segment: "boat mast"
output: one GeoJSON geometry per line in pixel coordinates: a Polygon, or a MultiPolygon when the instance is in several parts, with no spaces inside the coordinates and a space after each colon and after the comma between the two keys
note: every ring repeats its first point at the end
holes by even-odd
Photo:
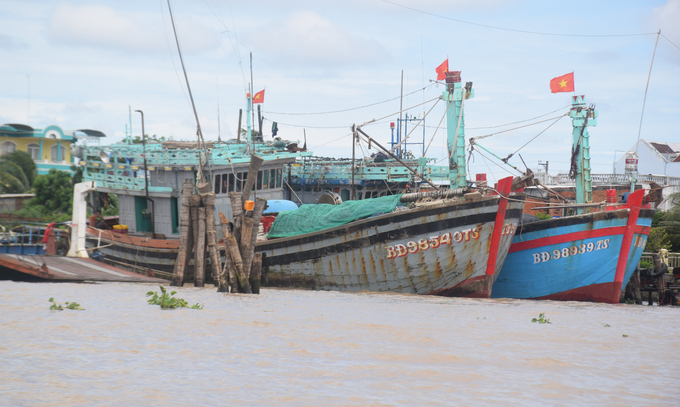
{"type": "MultiPolygon", "coordinates": [[[[597,112],[593,105],[586,107],[585,96],[573,96],[572,107],[569,114],[572,119],[573,130],[572,135],[573,139],[572,156],[571,160],[572,164],[570,175],[575,179],[576,193],[576,204],[592,203],[592,185],[590,159],[590,155],[588,126],[595,126],[597,123],[597,112]]],[[[584,209],[579,207],[578,214],[582,214],[584,209]]]]}
{"type": "MultiPolygon", "coordinates": [[[[170,0],[167,0],[170,15],[179,55],[189,94],[197,126],[197,143],[199,148],[205,152],[205,145],[201,128],[195,105],[183,60],[180,47],[170,4],[170,0]]],[[[202,153],[199,159],[199,168],[197,174],[197,184],[204,182],[202,170],[203,162],[203,155],[202,153]]]]}
{"type": "Polygon", "coordinates": [[[472,82],[467,82],[464,89],[462,88],[461,81],[461,71],[453,71],[451,72],[446,72],[446,89],[443,93],[442,99],[447,102],[447,139],[449,162],[449,172],[450,188],[463,188],[467,187],[466,173],[465,150],[464,113],[463,115],[464,100],[475,96],[472,87],[472,82]]]}

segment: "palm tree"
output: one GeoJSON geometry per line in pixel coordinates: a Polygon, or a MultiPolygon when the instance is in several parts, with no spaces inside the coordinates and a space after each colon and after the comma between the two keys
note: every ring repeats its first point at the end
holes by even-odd
{"type": "Polygon", "coordinates": [[[31,190],[31,185],[22,168],[14,162],[4,157],[0,158],[0,193],[5,194],[21,194],[31,190]]]}

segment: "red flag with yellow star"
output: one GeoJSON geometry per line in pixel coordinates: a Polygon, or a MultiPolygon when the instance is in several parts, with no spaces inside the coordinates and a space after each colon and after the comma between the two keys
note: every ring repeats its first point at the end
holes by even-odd
{"type": "Polygon", "coordinates": [[[261,91],[256,93],[253,98],[253,104],[263,103],[264,101],[264,94],[265,90],[263,90],[261,91]]]}
{"type": "Polygon", "coordinates": [[[553,78],[550,82],[550,88],[552,93],[565,92],[574,92],[574,72],[553,78]]]}
{"type": "Polygon", "coordinates": [[[442,80],[446,78],[446,73],[448,70],[448,57],[443,63],[436,68],[437,78],[437,80],[442,80]]]}

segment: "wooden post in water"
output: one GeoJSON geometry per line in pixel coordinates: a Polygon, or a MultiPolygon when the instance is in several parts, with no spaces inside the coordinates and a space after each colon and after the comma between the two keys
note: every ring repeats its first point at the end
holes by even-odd
{"type": "Polygon", "coordinates": [[[262,253],[255,253],[253,257],[251,272],[250,277],[250,282],[252,291],[255,295],[260,293],[260,284],[262,268],[262,253]]]}
{"type": "Polygon", "coordinates": [[[211,274],[213,281],[216,286],[219,286],[219,277],[221,270],[221,262],[217,243],[214,211],[215,199],[215,194],[211,192],[201,196],[203,204],[205,208],[206,220],[206,227],[207,243],[211,267],[211,274]]]}
{"type": "Polygon", "coordinates": [[[198,239],[195,248],[195,255],[194,260],[195,264],[194,287],[204,287],[205,275],[206,231],[206,214],[204,206],[198,208],[198,239]]]}
{"type": "Polygon", "coordinates": [[[225,260],[224,267],[219,273],[217,281],[218,292],[229,292],[230,279],[230,275],[233,275],[235,281],[235,272],[233,272],[233,261],[231,258],[228,246],[228,237],[230,236],[228,220],[224,214],[219,213],[224,238],[225,252],[225,260]]]}
{"type": "Polygon", "coordinates": [[[241,199],[241,208],[244,205],[246,200],[248,200],[252,192],[256,182],[259,169],[264,160],[260,157],[253,154],[251,156],[247,179],[245,185],[242,190],[241,199]]]}
{"type": "Polygon", "coordinates": [[[191,182],[186,182],[183,184],[181,205],[180,224],[180,245],[174,269],[174,275],[171,284],[173,286],[183,286],[184,282],[185,268],[186,267],[188,254],[191,253],[191,247],[193,243],[190,218],[190,197],[193,192],[194,186],[191,182]]]}
{"type": "Polygon", "coordinates": [[[232,212],[234,223],[234,227],[232,232],[235,237],[236,235],[237,243],[241,235],[241,226],[243,210],[243,203],[241,203],[241,195],[237,192],[229,192],[228,196],[230,200],[232,212]]]}

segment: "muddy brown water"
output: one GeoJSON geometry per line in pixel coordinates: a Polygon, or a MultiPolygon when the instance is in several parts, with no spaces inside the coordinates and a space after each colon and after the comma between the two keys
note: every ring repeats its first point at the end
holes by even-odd
{"type": "Polygon", "coordinates": [[[178,288],[178,297],[205,304],[204,310],[161,310],[146,303],[146,291],[158,289],[153,285],[118,283],[88,284],[37,284],[0,281],[0,406],[386,406],[519,405],[668,406],[680,404],[680,308],[541,301],[464,299],[394,294],[326,292],[266,289],[258,296],[220,294],[211,288],[178,288]],[[58,302],[77,301],[85,311],[49,311],[49,296],[58,302]],[[542,312],[553,324],[531,323],[542,312]]]}

